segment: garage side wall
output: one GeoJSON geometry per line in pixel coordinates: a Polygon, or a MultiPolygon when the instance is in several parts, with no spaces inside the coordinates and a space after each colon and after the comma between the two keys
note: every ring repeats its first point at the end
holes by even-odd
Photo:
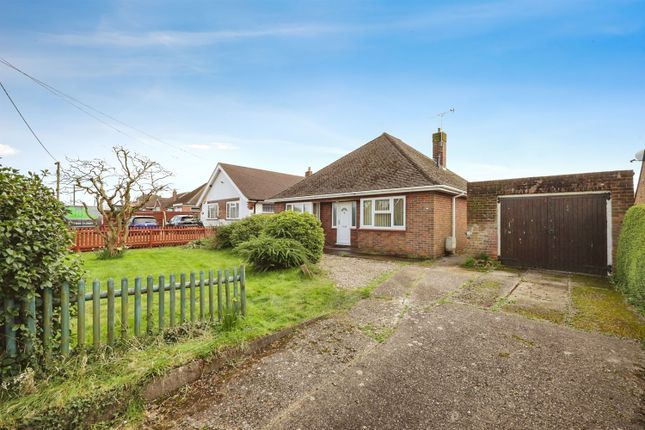
{"type": "Polygon", "coordinates": [[[497,257],[498,234],[497,227],[497,197],[505,195],[534,195],[548,193],[570,193],[596,191],[606,191],[611,192],[613,252],[614,256],[622,221],[626,211],[634,202],[633,171],[628,170],[567,175],[522,178],[505,180],[474,182],[469,182],[467,190],[467,221],[468,227],[467,234],[466,253],[473,255],[480,253],[485,253],[493,257],[497,257]]]}

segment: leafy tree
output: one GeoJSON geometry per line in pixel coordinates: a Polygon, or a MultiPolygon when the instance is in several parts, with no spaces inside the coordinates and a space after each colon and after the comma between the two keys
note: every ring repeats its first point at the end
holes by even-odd
{"type": "Polygon", "coordinates": [[[56,297],[59,293],[61,284],[65,282],[75,283],[80,278],[80,266],[77,260],[70,256],[71,237],[65,219],[66,209],[56,198],[52,190],[43,183],[44,172],[40,175],[32,173],[21,175],[16,169],[0,166],[0,310],[0,326],[4,326],[0,333],[0,375],[11,374],[27,366],[36,366],[38,362],[39,333],[31,339],[25,323],[30,310],[22,305],[29,299],[36,297],[37,309],[35,317],[38,321],[42,313],[40,297],[44,288],[51,287],[56,297]],[[31,340],[34,346],[34,351],[30,356],[19,350],[16,358],[1,354],[5,351],[4,327],[8,318],[14,318],[19,348],[24,348],[27,340],[31,340]],[[12,301],[15,306],[8,306],[12,301]]]}
{"type": "MultiPolygon", "coordinates": [[[[102,226],[97,225],[97,230],[102,237],[109,257],[117,256],[125,248],[129,231],[128,221],[133,214],[144,206],[152,196],[168,188],[164,181],[172,175],[158,163],[121,147],[113,148],[119,167],[113,167],[105,161],[100,159],[88,160],[70,160],[70,165],[64,175],[66,182],[72,184],[92,197],[102,218],[102,226]],[[139,196],[135,201],[135,195],[139,196]]],[[[86,209],[87,205],[83,203],[86,209]]]]}

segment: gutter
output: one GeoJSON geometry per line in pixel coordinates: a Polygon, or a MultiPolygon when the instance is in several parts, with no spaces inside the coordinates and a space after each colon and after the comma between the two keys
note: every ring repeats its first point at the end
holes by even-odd
{"type": "Polygon", "coordinates": [[[371,195],[390,194],[416,192],[431,191],[439,191],[455,195],[458,197],[467,195],[464,191],[457,188],[446,185],[430,185],[426,186],[422,186],[399,188],[372,190],[338,193],[324,194],[282,198],[271,198],[266,200],[267,203],[290,202],[299,201],[320,200],[338,198],[364,196],[371,195]]]}

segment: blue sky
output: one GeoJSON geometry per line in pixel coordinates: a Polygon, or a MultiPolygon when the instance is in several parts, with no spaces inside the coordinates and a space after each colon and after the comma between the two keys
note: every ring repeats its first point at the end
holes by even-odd
{"type": "MultiPolygon", "coordinates": [[[[86,103],[171,144],[165,145],[117,124],[136,139],[129,138],[88,117],[1,64],[0,78],[45,144],[56,157],[108,157],[111,146],[121,144],[157,160],[175,173],[174,186],[185,191],[205,181],[218,161],[301,174],[311,165],[315,171],[385,131],[430,154],[430,136],[439,124],[436,114],[454,106],[456,113],[445,116],[443,125],[448,135],[448,167],[470,180],[603,170],[641,168],[628,162],[645,144],[645,3],[641,1],[543,1],[439,2],[295,1],[291,2],[139,1],[89,2],[4,0],[0,23],[0,55],[27,72],[86,103]]],[[[0,93],[0,153],[3,164],[29,171],[52,167],[52,161],[28,132],[4,96],[0,93]]]]}

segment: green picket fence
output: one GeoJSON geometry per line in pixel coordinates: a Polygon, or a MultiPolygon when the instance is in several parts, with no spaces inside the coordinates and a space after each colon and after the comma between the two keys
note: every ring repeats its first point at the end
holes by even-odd
{"type": "MultiPolygon", "coordinates": [[[[228,270],[218,270],[216,276],[211,269],[206,276],[203,271],[198,274],[191,272],[188,277],[183,273],[177,278],[172,273],[167,280],[164,275],[159,276],[157,284],[152,276],[148,276],[144,286],[141,277],[135,278],[131,289],[127,277],[121,280],[120,290],[116,290],[113,278],[107,280],[107,290],[102,290],[100,281],[94,279],[89,292],[85,281],[81,280],[72,294],[69,285],[65,284],[60,288],[60,297],[53,297],[52,288],[45,288],[41,299],[42,318],[36,318],[36,298],[20,302],[20,313],[25,316],[26,329],[34,335],[38,332],[36,324],[42,324],[42,342],[46,360],[53,354],[54,336],[58,341],[61,356],[67,356],[72,348],[83,349],[91,343],[95,348],[105,345],[114,345],[118,337],[125,339],[129,336],[139,337],[145,334],[152,334],[184,324],[205,321],[214,323],[220,321],[228,315],[246,316],[246,285],[245,266],[228,270]],[[54,310],[60,314],[60,333],[54,333],[53,323],[54,310]],[[76,317],[71,318],[72,300],[77,305],[76,317]]],[[[5,353],[11,357],[19,353],[31,354],[32,350],[28,335],[20,346],[13,320],[8,320],[4,327],[5,353]]],[[[7,315],[16,304],[13,300],[4,300],[2,305],[7,315]]]]}

